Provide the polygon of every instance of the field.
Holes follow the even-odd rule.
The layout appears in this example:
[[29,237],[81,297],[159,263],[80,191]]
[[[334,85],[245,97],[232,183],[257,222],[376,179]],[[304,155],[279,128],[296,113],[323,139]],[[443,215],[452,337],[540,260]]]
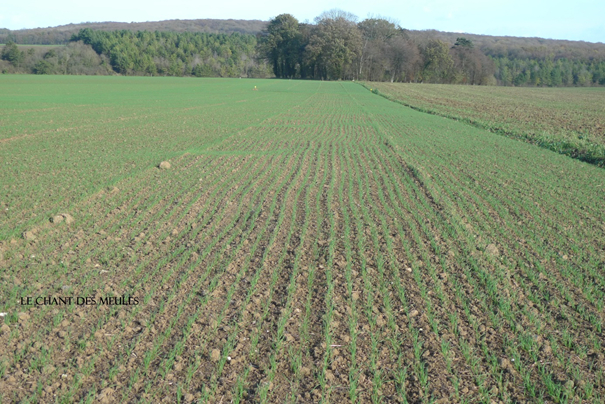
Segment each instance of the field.
[[377,83],[366,83],[371,89],[375,89],[390,98],[416,109],[466,122],[478,127],[536,144],[554,151],[605,167],[605,91],[601,88],[528,88],[469,86]]
[[[0,330],[0,401],[30,403],[77,402],[324,403],[603,402],[605,395],[605,309],[605,169],[449,119],[416,111],[374,94],[356,83],[273,80],[0,75],[0,312],[5,313]],[[71,304],[52,304],[27,304],[27,297],[73,298]],[[171,168],[157,168],[165,160]]]

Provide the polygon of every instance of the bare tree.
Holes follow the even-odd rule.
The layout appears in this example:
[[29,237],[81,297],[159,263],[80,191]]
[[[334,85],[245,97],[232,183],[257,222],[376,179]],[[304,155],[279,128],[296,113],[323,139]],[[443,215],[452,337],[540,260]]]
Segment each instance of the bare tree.
[[383,48],[387,41],[398,33],[398,25],[395,21],[386,18],[378,17],[375,18],[371,17],[359,23],[358,27],[361,32],[362,42],[359,59],[359,72],[358,77],[363,78],[363,73],[364,65],[372,62],[372,56],[376,56],[377,52],[376,53],[377,48]]
[[390,77],[390,81],[392,82],[399,78],[405,80],[406,78],[410,80],[414,77],[420,62],[420,54],[417,46],[407,39],[402,36],[396,36],[389,41],[388,46],[388,56]]
[[314,19],[316,24],[320,24],[322,21],[329,20],[343,20],[355,24],[359,18],[357,16],[349,12],[339,9],[330,9],[332,10],[325,11]]
[[450,51],[454,61],[454,65],[457,76],[457,82],[464,84],[485,84],[486,80],[485,76],[489,76],[493,75],[495,69],[492,61],[480,51],[475,48],[473,42],[468,39],[459,37]]

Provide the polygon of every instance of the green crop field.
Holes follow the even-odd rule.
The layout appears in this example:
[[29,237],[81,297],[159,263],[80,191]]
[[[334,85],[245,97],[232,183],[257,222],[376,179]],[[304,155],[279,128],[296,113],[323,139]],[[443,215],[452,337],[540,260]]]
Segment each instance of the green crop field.
[[[605,208],[605,169],[539,147],[392,102],[355,83],[275,80],[2,75],[0,87],[0,401],[26,403],[119,402],[274,403],[317,402],[476,403],[601,403],[605,398]],[[575,116],[581,104],[570,102],[568,113]]]
[[605,88],[529,88],[441,85],[404,84],[396,83],[367,83],[366,86],[373,90],[377,90],[386,97],[418,110],[463,121],[484,129],[529,142],[575,158],[605,167]]

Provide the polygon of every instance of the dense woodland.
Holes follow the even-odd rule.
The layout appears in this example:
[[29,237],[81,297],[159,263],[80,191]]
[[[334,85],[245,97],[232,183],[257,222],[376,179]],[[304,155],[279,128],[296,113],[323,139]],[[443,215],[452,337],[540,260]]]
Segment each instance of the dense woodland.
[[371,18],[357,23],[355,16],[339,10],[333,10],[322,14],[316,19],[314,24],[300,24],[293,16],[286,14],[278,16],[269,22],[266,33],[261,37],[258,53],[272,64],[274,73],[277,77],[292,78],[307,78],[331,80],[408,81],[442,83],[495,84],[494,74],[495,66],[491,59],[475,48],[473,42],[459,37],[453,45],[433,38],[421,43],[411,39],[405,30],[387,19]]
[[246,34],[218,34],[132,31],[100,31],[85,29],[72,36],[71,42],[65,47],[30,47],[25,51],[13,43],[6,44],[0,55],[9,65],[8,67],[0,65],[0,69],[7,73],[22,72],[40,74],[107,74],[163,76],[232,77],[272,77],[271,69],[266,62],[255,57],[257,41],[255,36]]
[[185,76],[190,75],[201,77],[266,77],[271,74],[265,63],[255,59],[257,42],[255,36],[235,33],[229,34],[184,33],[139,31],[135,33],[123,30],[110,32],[96,31],[85,29],[73,37],[71,41],[80,41],[84,44],[91,45],[95,52],[108,58],[113,70],[118,73],[128,75],[136,74],[151,75]]
[[73,35],[87,28],[100,31],[118,31],[125,30],[134,32],[139,31],[152,31],[181,32],[227,34],[235,33],[255,35],[265,29],[267,22],[258,20],[238,20],[198,19],[196,20],[169,20],[150,22],[88,22],[76,24],[71,24],[54,27],[17,30],[0,29],[0,43],[14,42],[18,44],[41,45],[64,45],[70,42]]
[[[4,73],[159,75],[173,76],[224,77],[269,77],[332,80],[356,80],[522,86],[586,86],[605,85],[605,45],[585,42],[445,33],[437,31],[413,31],[404,29],[392,20],[381,18],[370,18],[360,21],[352,14],[339,10],[331,10],[317,17],[313,24],[301,23],[289,14],[282,14],[268,22],[231,20],[178,20],[149,23],[91,23],[44,29],[14,31],[0,30],[0,41],[6,42],[0,53],[0,71]],[[25,44],[62,44],[67,46],[21,46]]]

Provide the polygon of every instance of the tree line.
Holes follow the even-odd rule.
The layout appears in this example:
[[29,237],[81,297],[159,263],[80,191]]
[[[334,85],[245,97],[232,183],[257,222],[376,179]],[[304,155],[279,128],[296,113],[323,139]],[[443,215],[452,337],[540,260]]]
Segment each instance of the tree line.
[[557,60],[548,57],[543,59],[517,58],[500,57],[493,59],[496,67],[495,76],[499,84],[506,86],[548,86],[552,87],[567,86],[588,86],[605,85],[605,61],[595,61],[577,60],[562,58]]
[[[255,35],[235,32],[229,33],[178,32],[168,31],[96,30],[85,28],[72,35],[66,47],[24,49],[10,40],[0,52],[0,71],[4,73],[159,75],[170,76],[225,77],[268,77],[331,80],[353,80],[523,86],[584,86],[605,85],[605,48],[596,44],[566,41],[542,40],[538,38],[512,38],[469,35],[462,36],[434,31],[408,31],[389,18],[368,18],[359,22],[356,16],[341,10],[330,10],[317,17],[313,24],[300,22],[290,14],[282,14],[270,20],[262,31]],[[196,21],[179,21],[190,24]]]
[[115,72],[126,75],[157,75],[211,77],[267,77],[270,72],[265,62],[255,58],[256,36],[236,33],[228,34],[157,32],[140,31],[134,32],[125,30],[108,32],[85,29],[72,37],[72,41],[79,41],[90,46],[100,55],[106,56]]
[[[522,38],[489,40],[493,37],[472,35],[466,37],[447,35],[435,31],[422,33],[405,30],[393,21],[383,18],[369,18],[359,22],[354,15],[340,10],[331,10],[317,17],[314,24],[301,23],[290,14],[281,14],[270,21],[259,42],[259,55],[269,61],[276,77],[291,78],[308,78],[330,80],[355,80],[417,82],[463,84],[525,86],[584,86],[605,85],[605,48],[596,44],[584,44],[575,46],[576,42],[566,41],[542,40],[531,38],[519,43]],[[470,37],[477,38],[482,45],[478,48]],[[551,47],[543,45],[552,43],[557,46]]]
[[[44,52],[33,47],[23,51],[13,42],[6,44],[0,56],[11,65],[7,67],[0,66],[4,73],[64,74],[107,74],[163,76],[232,77],[268,77],[272,74],[266,62],[255,57],[257,44],[255,35],[233,33],[227,34],[156,32],[142,31],[134,32],[126,30],[114,31],[99,31],[86,28],[73,35],[67,47],[43,48]],[[78,58],[76,53],[86,53],[87,59]]]
[[425,43],[418,43],[411,39],[406,31],[391,20],[382,18],[371,18],[358,22],[354,15],[340,10],[331,10],[317,17],[314,24],[301,23],[290,14],[283,14],[271,19],[259,42],[259,56],[269,61],[276,77],[291,78],[307,78],[327,80],[357,80],[481,84],[495,84],[494,74],[495,66],[492,60],[474,47],[472,41],[460,37],[453,45],[437,39],[432,39]]
[[0,72],[5,73],[50,74],[95,75],[103,75],[114,74],[107,58],[96,53],[91,47],[80,42],[72,42],[65,46],[39,47],[30,47],[23,50],[12,41],[5,45],[0,53]]
[[222,34],[228,34],[235,33],[255,35],[266,27],[266,21],[254,20],[242,20],[198,19],[193,20],[170,20],[146,22],[86,22],[53,27],[16,30],[0,29],[0,43],[12,42],[24,45],[65,45],[70,42],[73,35],[86,28],[102,31],[113,31],[128,30],[134,32],[140,31],[185,32],[192,32]]

